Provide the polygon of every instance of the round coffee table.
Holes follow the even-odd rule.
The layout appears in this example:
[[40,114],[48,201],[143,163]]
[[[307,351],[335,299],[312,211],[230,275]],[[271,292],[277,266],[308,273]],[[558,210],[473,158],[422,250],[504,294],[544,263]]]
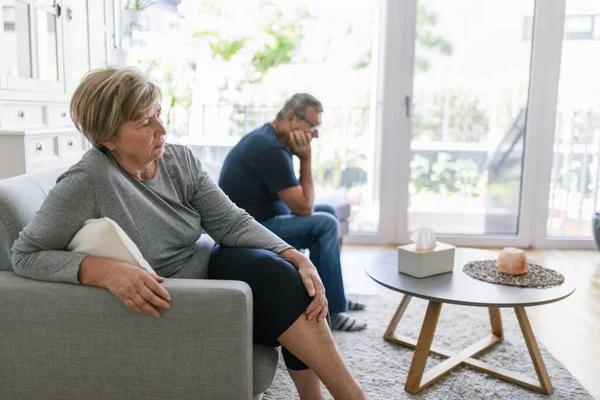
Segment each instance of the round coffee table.
[[[566,275],[564,284],[556,287],[544,289],[516,287],[488,283],[468,276],[462,270],[464,265],[471,261],[493,259],[497,258],[497,253],[493,251],[464,248],[457,248],[455,252],[454,272],[423,278],[417,278],[397,272],[397,252],[384,253],[379,263],[366,268],[366,272],[373,280],[390,289],[403,293],[404,295],[384,335],[383,339],[415,349],[405,387],[406,392],[415,394],[432,384],[460,365],[464,365],[476,370],[490,374],[498,378],[544,394],[553,394],[553,388],[535,338],[524,307],[534,306],[551,303],[567,297],[575,291],[575,282]],[[443,303],[489,308],[492,334],[456,354],[444,349],[431,347],[441,308]],[[482,352],[503,340],[503,330],[499,308],[514,308],[514,309],[539,381],[528,377],[484,362],[474,358]],[[428,306],[418,340],[395,334],[396,328],[412,297],[417,297],[429,300]],[[423,371],[430,353],[447,359],[427,372]]]

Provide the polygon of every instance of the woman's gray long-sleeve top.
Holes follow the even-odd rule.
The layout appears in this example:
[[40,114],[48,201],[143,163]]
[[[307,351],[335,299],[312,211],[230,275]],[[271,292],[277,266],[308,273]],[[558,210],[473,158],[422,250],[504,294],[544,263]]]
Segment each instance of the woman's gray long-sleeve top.
[[257,222],[243,210],[237,207],[209,177],[199,161],[187,147],[166,144],[164,155],[157,159],[157,168],[153,179],[140,181],[122,169],[111,155],[95,149],[88,151],[79,162],[58,178],[56,186],[51,190],[40,209],[12,246],[12,260],[15,274],[39,280],[78,283],[78,269],[85,255],[66,251],[69,242],[88,219],[107,217],[116,221],[138,247],[144,257],[159,275],[168,277],[187,267],[200,268],[205,278],[211,251],[197,251],[197,244],[203,229],[218,243],[228,246],[266,249],[278,253],[292,247]]

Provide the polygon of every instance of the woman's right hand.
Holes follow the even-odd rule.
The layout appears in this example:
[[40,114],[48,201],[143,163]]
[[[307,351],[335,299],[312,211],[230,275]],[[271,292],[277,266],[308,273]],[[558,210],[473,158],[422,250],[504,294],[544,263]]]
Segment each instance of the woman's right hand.
[[160,317],[158,308],[169,309],[171,297],[167,290],[162,287],[160,283],[164,282],[164,278],[133,265],[117,262],[111,266],[109,273],[106,273],[101,285],[119,298],[127,307],[137,312],[150,315],[156,318]]

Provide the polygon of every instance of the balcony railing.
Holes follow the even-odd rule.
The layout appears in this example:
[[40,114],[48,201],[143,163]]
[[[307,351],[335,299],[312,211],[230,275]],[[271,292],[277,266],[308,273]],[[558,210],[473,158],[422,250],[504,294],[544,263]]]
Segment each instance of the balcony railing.
[[[240,137],[262,123],[273,120],[280,109],[264,105],[224,104],[220,104],[205,104],[195,105],[193,109],[179,104],[175,105],[170,113],[168,128],[176,136],[209,137],[214,136],[235,138]],[[487,127],[476,122],[465,125],[464,120],[472,119],[470,109],[468,114],[442,118],[448,121],[438,130],[435,124],[431,125],[421,118],[415,118],[413,133],[415,141],[454,143],[480,143],[488,138]],[[337,131],[336,127],[344,126],[347,131],[338,133],[344,135],[349,131],[351,136],[362,135],[369,129],[370,107],[354,107],[334,106],[325,108],[323,130],[328,132]],[[179,102],[181,104],[191,104],[190,98]]]

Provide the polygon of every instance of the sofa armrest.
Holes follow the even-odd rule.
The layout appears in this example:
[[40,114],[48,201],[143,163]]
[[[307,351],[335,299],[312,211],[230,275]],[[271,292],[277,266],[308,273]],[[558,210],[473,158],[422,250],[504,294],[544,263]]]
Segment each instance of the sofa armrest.
[[172,296],[171,309],[161,311],[161,318],[157,319],[131,311],[105,289],[68,284],[33,281],[16,276],[11,272],[0,272],[0,391],[0,398],[122,399],[157,398],[197,399],[202,398],[252,398],[252,299],[250,287],[243,282],[227,281],[167,279],[163,285]]

